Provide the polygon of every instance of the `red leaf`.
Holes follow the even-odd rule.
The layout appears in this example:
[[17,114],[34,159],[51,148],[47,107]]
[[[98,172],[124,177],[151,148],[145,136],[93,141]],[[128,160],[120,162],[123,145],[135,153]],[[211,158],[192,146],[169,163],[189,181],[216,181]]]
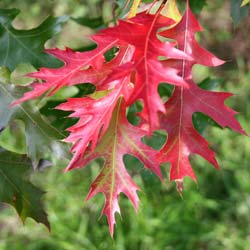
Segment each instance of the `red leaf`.
[[[62,60],[66,64],[62,67],[54,69],[42,68],[37,72],[32,73],[28,75],[28,76],[43,80],[44,82],[35,83],[31,85],[33,89],[32,91],[28,92],[21,98],[11,105],[16,105],[20,103],[30,99],[34,99],[49,91],[49,95],[52,95],[61,88],[65,86],[69,86],[74,85],[85,83],[92,83],[94,84],[99,83],[108,75],[112,72],[112,68],[114,68],[122,63],[126,63],[127,57],[123,55],[126,54],[126,49],[120,50],[119,55],[115,59],[108,63],[106,63],[104,57],[104,53],[113,47],[118,44],[118,39],[109,38],[101,35],[92,36],[92,40],[98,44],[97,48],[93,50],[85,52],[75,52],[68,48],[65,50],[56,49],[52,49],[46,50],[46,52],[57,57],[57,58]],[[132,60],[130,56],[128,60]]]
[[175,48],[175,43],[165,42],[160,41],[157,36],[158,30],[174,23],[171,19],[161,16],[159,13],[154,15],[148,14],[144,12],[131,19],[124,21],[119,21],[119,25],[111,29],[104,30],[102,33],[109,37],[119,38],[121,40],[134,46],[135,49],[134,58],[133,57],[136,72],[134,84],[135,84],[135,88],[130,100],[130,104],[139,99],[143,100],[145,110],[148,114],[149,120],[150,132],[158,128],[159,128],[158,117],[158,111],[165,112],[164,106],[158,94],[158,85],[162,82],[166,82],[180,86],[185,86],[186,84],[181,77],[178,76],[176,70],[170,67],[166,67],[158,57],[181,59],[192,59],[181,51]]
[[[174,68],[168,67],[159,59],[160,56],[165,58],[192,59],[183,52],[175,48],[175,43],[166,42],[162,42],[158,39],[157,34],[158,30],[171,24],[174,24],[172,20],[158,14],[154,15],[142,13],[133,18],[125,21],[120,21],[116,27],[104,29],[98,34],[91,37],[98,45],[96,49],[88,52],[76,52],[67,48],[65,51],[57,49],[47,50],[47,53],[54,55],[66,63],[63,67],[56,69],[41,68],[39,72],[29,74],[29,76],[43,80],[45,82],[32,84],[33,90],[26,93],[23,97],[12,104],[15,105],[24,101],[35,98],[50,90],[49,95],[53,94],[61,88],[65,86],[69,86],[79,84],[86,82],[96,84],[101,88],[103,88],[102,84],[105,78],[111,75],[114,81],[114,73],[122,64],[127,76],[133,78],[134,92],[128,103],[128,105],[139,99],[143,100],[146,112],[148,112],[150,132],[159,127],[158,118],[158,111],[165,112],[164,106],[158,94],[158,86],[160,82],[166,82],[180,86],[185,86],[186,84]],[[105,62],[103,54],[113,47],[118,47],[119,51],[116,57],[110,62]],[[106,89],[110,85],[105,85]],[[130,51],[127,56],[128,49]],[[130,67],[134,64],[134,68]]]
[[146,135],[146,132],[139,128],[129,124],[126,118],[126,104],[120,100],[117,104],[116,108],[114,109],[112,119],[109,127],[102,139],[95,149],[93,153],[89,152],[83,159],[79,159],[77,166],[85,166],[90,161],[98,157],[104,157],[105,161],[104,165],[100,173],[92,184],[91,189],[87,197],[88,200],[100,192],[104,193],[105,197],[105,204],[102,212],[107,216],[111,235],[113,235],[113,230],[115,222],[115,214],[116,212],[120,213],[120,209],[118,203],[118,195],[122,192],[131,200],[136,210],[138,209],[138,197],[135,191],[139,189],[137,186],[132,180],[125,168],[123,158],[125,154],[130,154],[135,156],[143,162],[145,166],[153,171],[162,179],[161,171],[159,166],[156,162],[156,151],[143,143],[142,143],[141,138]]
[[66,111],[75,111],[69,116],[72,117],[80,118],[78,122],[67,130],[72,133],[64,140],[67,142],[73,143],[73,147],[71,148],[71,152],[75,154],[67,168],[67,170],[75,168],[81,166],[76,163],[84,156],[85,151],[91,142],[91,148],[92,152],[95,149],[98,139],[101,138],[108,128],[113,111],[120,96],[126,96],[129,91],[129,85],[128,78],[126,77],[121,80],[114,90],[103,98],[97,100],[89,97],[81,98],[71,98],[65,103],[61,104],[56,108]]
[[219,167],[213,152],[206,141],[194,128],[192,122],[192,117],[195,112],[201,112],[211,117],[219,124],[223,127],[229,127],[243,134],[244,132],[235,118],[236,112],[224,105],[224,100],[232,95],[229,93],[219,93],[200,89],[193,81],[191,72],[193,64],[200,64],[208,66],[216,66],[224,63],[209,52],[199,46],[194,36],[196,32],[201,31],[201,27],[187,4],[187,9],[181,21],[176,26],[161,33],[164,36],[176,40],[178,44],[178,48],[182,50],[194,59],[190,61],[185,60],[175,61],[167,61],[166,64],[170,64],[176,68],[184,81],[188,83],[188,88],[176,87],[173,94],[170,99],[166,102],[165,107],[167,111],[165,115],[161,114],[161,126],[168,132],[168,138],[165,145],[158,154],[160,162],[171,162],[170,180],[175,180],[182,181],[185,176],[188,176],[195,180],[196,178],[189,161],[190,154],[198,154],[207,160],[217,168]]

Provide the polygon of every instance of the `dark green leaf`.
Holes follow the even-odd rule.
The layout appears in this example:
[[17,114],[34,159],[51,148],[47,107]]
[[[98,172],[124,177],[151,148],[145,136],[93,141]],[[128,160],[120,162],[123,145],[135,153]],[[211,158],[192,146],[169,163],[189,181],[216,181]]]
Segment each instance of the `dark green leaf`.
[[119,49],[116,47],[114,47],[112,48],[106,52],[105,51],[104,55],[106,61],[111,61],[115,56]]
[[141,119],[138,116],[138,111],[139,113],[142,109],[142,103],[138,101],[136,102],[129,107],[127,114],[127,118],[129,122],[135,126],[138,126],[140,122]]
[[31,165],[31,161],[24,155],[20,155],[6,151],[0,147],[0,202],[8,203],[14,207],[19,215],[24,222],[27,217],[32,218],[38,222],[43,224],[50,228],[46,213],[41,202],[41,198],[44,192],[35,186],[26,179],[27,174],[30,169]]
[[33,29],[27,30],[19,30],[14,28],[11,23],[20,12],[18,9],[0,9],[0,66],[7,66],[11,71],[20,63],[29,63],[36,67],[57,67],[61,65],[61,62],[54,58],[43,52],[44,50],[44,44],[47,40],[51,38],[56,34],[61,31],[62,25],[64,23],[67,21],[68,17],[64,16],[56,18],[52,17],[48,17],[44,22],[37,27]]
[[40,109],[41,114],[47,117],[50,117],[50,124],[54,127],[65,133],[65,130],[73,125],[77,120],[78,119],[70,118],[70,119],[66,117],[72,112],[70,112],[62,111],[54,108],[63,102],[61,101],[57,101],[51,100],[53,101],[47,101],[45,105]]
[[91,18],[87,18],[84,17],[80,18],[72,18],[72,20],[73,20],[79,24],[93,29],[99,28],[103,26],[103,21],[102,17]]
[[220,85],[224,83],[224,79],[220,78],[213,79],[209,78],[204,79],[200,84],[199,82],[199,87],[203,89],[209,90],[213,90]]
[[[71,112],[62,111],[54,108],[63,102],[65,102],[65,99],[72,96],[77,97],[82,97],[91,94],[95,92],[95,85],[94,85],[90,83],[83,83],[85,84],[80,84],[76,86],[73,87],[77,89],[77,94],[75,95],[70,95],[73,94],[69,92],[70,88],[68,86],[66,89],[59,90],[54,96],[52,96],[40,110],[41,114],[51,118],[50,120],[50,124],[58,129],[64,133],[66,129],[72,126],[78,119],[74,118],[67,119],[67,117]],[[61,95],[62,98],[58,98],[58,93],[62,92],[62,90],[64,95]],[[68,97],[65,95],[69,95]]]
[[192,0],[188,1],[190,2],[190,7],[195,14],[199,14],[204,6],[206,5],[206,0]]
[[[189,0],[189,5],[194,14],[197,15],[202,11],[203,7],[205,7],[207,4],[207,0]],[[180,1],[176,1],[179,9],[180,10],[182,11],[180,12],[184,12],[186,8],[186,0],[178,0]]]
[[174,87],[174,86],[169,84],[163,83],[161,83],[158,88],[158,91],[161,97],[170,97],[173,91]]
[[202,113],[196,112],[193,116],[193,123],[196,130],[201,134],[203,134],[205,130],[208,126],[215,126],[221,128],[217,123],[208,116]]

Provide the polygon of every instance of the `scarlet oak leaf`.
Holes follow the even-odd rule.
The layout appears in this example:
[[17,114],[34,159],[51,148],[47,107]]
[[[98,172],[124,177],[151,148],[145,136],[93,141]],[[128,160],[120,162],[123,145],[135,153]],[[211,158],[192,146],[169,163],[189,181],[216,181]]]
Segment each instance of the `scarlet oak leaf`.
[[150,133],[151,132],[159,127],[158,120],[158,112],[166,112],[158,93],[158,85],[162,82],[166,82],[177,85],[185,86],[187,84],[177,74],[176,70],[172,68],[166,67],[164,65],[159,59],[159,57],[181,59],[191,59],[185,53],[175,48],[175,43],[166,41],[164,42],[160,41],[157,35],[160,28],[166,27],[174,23],[172,20],[159,14],[152,15],[144,13],[139,14],[135,17],[125,21],[120,20],[118,26],[103,31],[103,33],[110,37],[116,37],[129,44],[134,46],[135,50],[133,59],[135,64],[135,70],[136,72],[134,85],[135,85],[134,93],[131,97],[130,104],[139,99],[143,100],[144,107],[149,116]]
[[110,125],[108,129],[95,149],[93,153],[89,152],[84,158],[79,161],[78,166],[86,166],[87,163],[92,160],[99,157],[103,157],[105,161],[102,169],[100,173],[92,184],[87,199],[91,198],[101,191],[105,196],[105,204],[102,212],[107,216],[111,235],[113,235],[113,231],[115,222],[115,214],[116,212],[120,213],[120,209],[118,203],[118,195],[122,192],[131,200],[136,210],[138,209],[138,197],[136,193],[138,189],[137,185],[133,182],[126,169],[123,160],[124,154],[130,154],[135,156],[143,162],[146,168],[148,168],[155,172],[162,179],[161,171],[155,157],[156,155],[156,151],[150,147],[146,145],[141,141],[142,137],[146,135],[146,132],[139,128],[135,127],[128,123],[126,116],[126,107],[124,102],[120,99],[117,104],[116,108],[114,109]]
[[97,142],[104,134],[108,128],[113,111],[120,96],[126,97],[130,87],[128,77],[123,77],[114,89],[110,93],[103,97],[99,99],[95,99],[90,97],[80,98],[71,98],[65,103],[60,104],[57,108],[66,111],[75,111],[69,116],[79,118],[79,121],[74,125],[67,130],[71,132],[65,141],[73,143],[73,147],[71,148],[71,152],[75,154],[71,161],[66,170],[79,167],[78,162],[84,155],[86,149],[89,145],[92,151],[95,149]]
[[189,161],[189,156],[192,154],[198,154],[207,160],[217,168],[219,167],[213,151],[209,147],[208,143],[206,141],[195,129],[192,122],[192,117],[195,112],[201,112],[207,114],[223,127],[227,126],[239,132],[244,133],[239,124],[234,117],[235,112],[223,104],[225,100],[232,95],[228,93],[220,93],[203,90],[193,84],[190,89],[184,89],[176,88],[173,94],[166,104],[165,106],[167,111],[166,115],[161,115],[161,121],[162,127],[168,132],[168,141],[158,154],[160,162],[164,162],[166,161],[171,163],[170,180],[181,180],[186,176],[188,176],[195,180],[196,178]]
[[229,93],[218,93],[201,89],[192,81],[192,66],[197,63],[207,66],[216,66],[224,63],[209,52],[199,46],[194,36],[197,31],[202,31],[201,27],[187,4],[187,9],[181,21],[174,27],[161,33],[162,35],[176,40],[179,48],[189,55],[194,59],[190,61],[185,60],[177,61],[168,61],[167,64],[172,64],[178,71],[180,76],[188,83],[189,87],[185,89],[182,87],[176,87],[172,95],[165,105],[167,111],[165,115],[161,115],[161,124],[168,134],[168,138],[165,145],[158,154],[160,162],[171,162],[170,180],[176,180],[181,181],[187,175],[196,181],[196,178],[189,161],[190,154],[198,154],[207,160],[217,168],[219,167],[213,151],[209,147],[207,142],[194,128],[192,121],[192,117],[195,112],[201,112],[213,118],[217,123],[223,127],[229,127],[237,132],[244,133],[240,125],[234,117],[236,112],[224,105],[224,101],[232,95]]
[[105,67],[102,72],[100,69],[104,62],[104,58],[103,54],[109,49],[115,45],[117,41],[114,39],[102,38],[97,35],[92,37],[94,41],[98,42],[98,47],[92,51],[84,52],[76,52],[68,48],[66,50],[54,49],[46,50],[46,52],[57,57],[65,63],[64,66],[56,69],[46,68],[40,68],[39,72],[35,72],[28,75],[32,77],[43,80],[44,82],[33,83],[31,86],[33,90],[29,92],[26,92],[24,96],[17,101],[12,104],[14,105],[23,102],[30,99],[34,99],[49,91],[51,96],[53,94],[61,88],[65,86],[69,86],[88,82],[91,83],[95,83],[106,76],[104,72],[109,73]]
[[186,61],[185,59],[180,62],[186,70],[187,69],[191,70],[193,64],[200,64],[206,66],[217,66],[223,64],[224,62],[216,57],[212,54],[203,48],[199,45],[195,38],[195,33],[203,31],[201,26],[196,18],[192,12],[189,6],[187,1],[186,11],[183,16],[180,22],[172,28],[164,31],[160,33],[160,35],[176,40],[178,45],[178,48],[183,51],[190,56],[193,60]]

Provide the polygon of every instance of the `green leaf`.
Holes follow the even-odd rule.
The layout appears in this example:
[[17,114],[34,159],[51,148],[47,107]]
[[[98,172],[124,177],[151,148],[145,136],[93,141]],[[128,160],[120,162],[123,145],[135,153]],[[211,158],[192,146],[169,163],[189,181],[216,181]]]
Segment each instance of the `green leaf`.
[[57,67],[61,65],[61,62],[43,52],[44,50],[44,44],[47,40],[51,38],[56,34],[61,31],[63,24],[68,20],[68,16],[57,17],[59,18],[49,17],[42,23],[37,27],[33,29],[27,30],[20,30],[16,29],[12,26],[12,22],[19,13],[20,11],[17,9],[0,9],[0,66],[7,66],[11,71],[20,63],[29,63],[36,67]]
[[190,6],[192,10],[195,14],[199,14],[204,6],[206,5],[206,0],[190,0]]
[[3,130],[17,119],[23,121],[25,128],[25,134],[27,149],[27,154],[32,160],[33,166],[35,169],[39,167],[42,159],[48,159],[54,156],[58,159],[63,158],[61,157],[67,158],[68,150],[66,149],[66,145],[59,141],[65,136],[50,125],[40,113],[34,102],[27,102],[12,108],[9,106],[11,103],[22,95],[26,88],[18,86],[11,84],[0,82],[0,129]]
[[240,21],[246,16],[249,15],[249,6],[246,5],[242,7],[241,5],[242,1],[236,0],[230,0],[231,7],[230,10],[231,16],[235,25],[239,25]]
[[203,81],[199,83],[199,87],[201,87],[203,89],[209,90],[213,90],[219,86],[220,85],[224,83],[224,79],[220,78],[218,78],[212,79],[208,77],[209,78],[204,79]]
[[169,97],[171,96],[173,92],[174,86],[169,84],[163,83],[161,83],[158,88],[158,91],[160,95],[162,98],[165,97]]
[[166,131],[162,131],[158,130],[159,131],[154,131],[154,133],[149,137],[147,136],[143,137],[142,141],[147,145],[157,150],[160,150],[166,141],[167,136],[165,132]]
[[141,102],[139,101],[136,102],[130,106],[127,112],[127,118],[130,123],[135,126],[138,126],[141,120],[138,116],[138,113],[141,112],[143,107]]
[[222,129],[222,127],[218,125],[215,121],[208,116],[202,113],[198,112],[197,112],[193,114],[192,120],[195,128],[200,134],[204,134],[205,131],[207,127],[212,126],[214,126]]
[[30,169],[31,165],[31,161],[24,155],[20,155],[6,151],[0,147],[0,202],[8,203],[14,207],[22,220],[24,222],[27,217],[31,217],[36,221],[43,224],[49,228],[50,228],[47,216],[44,210],[41,198],[44,193],[43,191],[39,189],[27,180],[27,174]]
[[79,24],[93,29],[102,28],[100,27],[104,26],[104,22],[102,17],[90,18],[83,17],[81,18],[70,18]]

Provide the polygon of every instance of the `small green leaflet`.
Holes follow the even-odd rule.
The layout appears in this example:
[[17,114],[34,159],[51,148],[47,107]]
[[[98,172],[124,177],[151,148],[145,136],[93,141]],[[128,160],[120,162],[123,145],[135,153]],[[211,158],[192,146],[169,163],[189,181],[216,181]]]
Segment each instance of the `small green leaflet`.
[[190,2],[190,6],[192,10],[195,14],[199,14],[203,8],[205,6],[206,6],[207,3],[206,2],[208,1],[204,0],[191,0]]
[[23,222],[24,222],[27,217],[32,217],[36,222],[43,223],[46,227],[50,228],[48,220],[47,215],[44,210],[43,205],[41,202],[41,197],[43,196],[44,192],[35,186],[26,179],[27,174],[31,167],[31,162],[26,156],[22,155],[15,154],[0,148],[0,202],[3,202],[12,205],[16,210]]
[[57,17],[59,18],[49,17],[42,23],[37,27],[33,29],[27,30],[20,30],[16,29],[12,26],[12,22],[19,13],[20,11],[17,9],[0,9],[0,66],[7,66],[11,71],[20,63],[29,63],[36,67],[56,67],[60,65],[60,62],[56,59],[44,53],[44,43],[51,38],[56,34],[60,32],[63,24],[68,20],[68,16]]

